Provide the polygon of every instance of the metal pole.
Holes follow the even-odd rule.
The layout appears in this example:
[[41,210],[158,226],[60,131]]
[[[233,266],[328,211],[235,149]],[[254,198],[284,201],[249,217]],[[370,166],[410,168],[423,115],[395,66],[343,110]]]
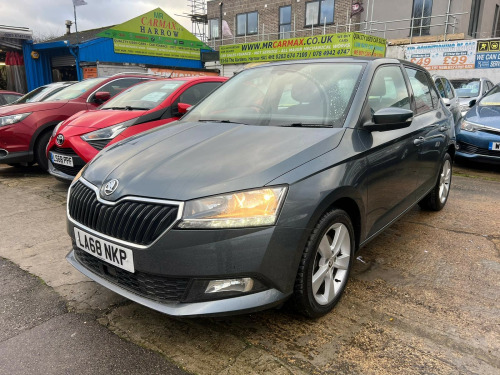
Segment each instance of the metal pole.
[[77,20],[76,11],[76,7],[74,4],[74,11],[75,27],[77,39],[77,45],[78,43],[78,39],[79,41],[78,35]]
[[370,27],[370,34],[372,34],[372,30],[373,16],[374,6],[375,0],[372,0],[371,14]]
[[324,36],[326,33],[326,17],[324,17],[324,21],[323,34]]
[[449,20],[449,16],[451,4],[451,0],[448,0],[448,4],[446,16],[445,24],[444,37],[445,42],[446,40],[447,35],[447,31]]
[[366,10],[367,8],[365,15],[365,25],[364,30],[365,32],[368,28],[368,17],[370,5],[370,0],[367,0],[367,6]]

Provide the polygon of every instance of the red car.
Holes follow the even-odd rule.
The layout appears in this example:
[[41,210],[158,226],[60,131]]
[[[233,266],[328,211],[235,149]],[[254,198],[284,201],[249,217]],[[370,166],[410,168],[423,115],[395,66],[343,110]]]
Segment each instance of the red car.
[[136,134],[179,119],[188,107],[196,104],[228,79],[224,77],[186,77],[173,79],[161,79],[140,84],[130,88],[105,104],[98,110],[89,110],[76,114],[56,127],[47,147],[47,156],[49,160],[49,172],[57,178],[63,180],[72,180],[82,167],[94,157],[105,147]]
[[121,74],[110,77],[88,79],[67,87],[52,96],[49,101],[20,104],[16,104],[0,107],[0,164],[21,165],[28,165],[36,162],[44,170],[48,170],[48,163],[45,150],[52,132],[56,125],[74,114],[83,110],[94,109],[123,90],[144,80],[151,80],[151,75],[125,74]]

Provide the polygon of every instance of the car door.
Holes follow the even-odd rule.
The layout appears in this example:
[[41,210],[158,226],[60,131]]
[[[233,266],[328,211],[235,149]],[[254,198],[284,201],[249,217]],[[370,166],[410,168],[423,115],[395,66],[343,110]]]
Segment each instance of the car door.
[[[412,123],[408,128],[386,131],[372,131],[369,136],[371,145],[370,150],[367,155],[366,182],[367,198],[367,218],[366,222],[368,237],[376,233],[400,215],[405,209],[414,203],[414,191],[417,179],[416,161],[417,157],[416,148],[414,144],[416,126]],[[367,104],[372,114],[381,109],[391,107],[413,109],[407,83],[400,65],[392,65],[380,66],[375,73],[369,90]]]
[[458,97],[458,96],[452,86],[448,79],[444,78],[442,79],[446,93],[446,97],[450,100],[450,104],[449,108],[452,113],[454,117],[454,123],[456,124],[459,120],[461,116],[460,103]]
[[415,168],[418,172],[417,182],[415,190],[415,199],[419,200],[435,185],[435,181],[440,165],[443,150],[446,143],[446,134],[452,123],[452,114],[448,111],[445,112],[436,89],[429,75],[425,70],[406,66],[405,70],[408,76],[415,100],[415,115],[413,120],[416,130],[415,137],[413,143],[416,148],[418,155]]

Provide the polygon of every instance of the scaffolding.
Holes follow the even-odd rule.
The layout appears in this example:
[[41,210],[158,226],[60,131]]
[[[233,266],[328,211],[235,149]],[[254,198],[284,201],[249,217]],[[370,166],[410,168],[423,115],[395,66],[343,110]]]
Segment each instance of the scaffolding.
[[190,11],[189,16],[192,22],[192,34],[205,43],[207,40],[207,23],[208,25],[207,13],[206,0],[187,0]]

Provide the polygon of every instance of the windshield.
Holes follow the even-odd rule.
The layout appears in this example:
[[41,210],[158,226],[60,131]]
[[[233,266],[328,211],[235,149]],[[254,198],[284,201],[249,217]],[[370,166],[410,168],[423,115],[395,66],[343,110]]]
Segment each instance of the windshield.
[[104,110],[109,109],[139,109],[148,110],[156,107],[172,94],[175,90],[187,81],[158,80],[160,81],[151,81],[134,86],[121,93],[100,108]]
[[479,96],[480,90],[480,80],[476,79],[469,79],[467,80],[452,80],[450,81],[455,89],[458,96],[462,98],[467,98]]
[[488,92],[481,100],[478,105],[481,106],[500,106],[500,88],[497,84],[493,89]]
[[68,100],[75,99],[94,86],[104,81],[107,78],[92,78],[74,84],[66,87],[60,91],[50,97],[49,101],[56,100]]
[[207,121],[232,122],[253,125],[282,126],[324,126],[341,127],[348,108],[349,103],[364,65],[360,63],[303,63],[261,67],[244,71],[228,81],[182,118],[183,121]]
[[45,100],[68,86],[66,85],[62,85],[58,86],[42,86],[37,88],[26,94],[16,101],[16,105],[17,104],[32,102],[36,102]]

